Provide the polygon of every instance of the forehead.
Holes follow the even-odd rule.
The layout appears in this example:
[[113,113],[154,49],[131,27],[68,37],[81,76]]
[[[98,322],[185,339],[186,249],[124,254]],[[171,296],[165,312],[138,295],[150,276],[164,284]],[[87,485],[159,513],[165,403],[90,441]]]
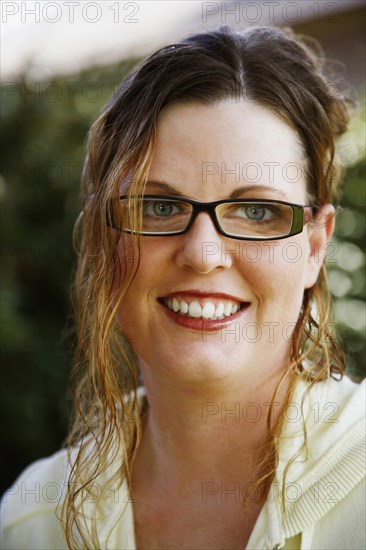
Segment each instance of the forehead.
[[[156,148],[148,180],[157,180],[184,186],[191,194],[214,191],[217,198],[225,198],[236,184],[277,185],[287,192],[303,193],[305,189],[305,160],[300,140],[294,129],[272,111],[256,103],[244,100],[239,101],[230,100],[223,102],[206,105],[196,102],[172,105],[163,110],[158,119]],[[222,197],[218,197],[216,193],[221,193]]]

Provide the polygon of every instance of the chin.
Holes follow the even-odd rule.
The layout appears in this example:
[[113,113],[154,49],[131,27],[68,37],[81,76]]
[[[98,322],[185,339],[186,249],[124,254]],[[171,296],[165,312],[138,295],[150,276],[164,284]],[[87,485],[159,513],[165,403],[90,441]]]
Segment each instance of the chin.
[[227,379],[238,376],[246,362],[242,354],[239,358],[237,353],[233,353],[233,349],[229,349],[230,345],[221,344],[221,349],[216,345],[209,345],[208,341],[205,345],[201,342],[199,346],[195,345],[190,345],[190,351],[187,350],[187,346],[181,350],[175,349],[159,355],[160,356],[151,362],[151,353],[149,356],[150,362],[143,359],[144,369],[148,369],[152,372],[163,372],[165,376],[183,382],[204,382]]

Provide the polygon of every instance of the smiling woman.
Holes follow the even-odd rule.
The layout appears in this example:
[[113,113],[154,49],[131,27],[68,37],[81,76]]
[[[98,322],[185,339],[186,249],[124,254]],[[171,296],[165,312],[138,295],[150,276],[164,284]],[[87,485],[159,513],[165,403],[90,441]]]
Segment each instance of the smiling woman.
[[[320,57],[290,33],[270,28],[253,28],[241,33],[224,28],[199,34],[154,53],[125,80],[90,131],[83,183],[83,210],[75,229],[79,250],[76,296],[78,347],[75,358],[76,412],[66,449],[29,467],[3,498],[3,548],[217,548],[299,548],[308,549],[363,548],[364,424],[362,389],[344,376],[344,357],[334,334],[324,260],[326,245],[333,233],[339,171],[333,141],[345,131],[348,120],[346,102],[324,79]],[[19,487],[42,486],[40,502],[24,502]],[[54,499],[47,493],[50,486],[63,489]]]
[[[263,382],[274,376],[265,399],[270,398],[282,372],[284,361],[291,356],[289,339],[283,341],[282,330],[276,330],[273,341],[263,338],[256,346],[242,338],[235,342],[235,330],[242,334],[248,324],[264,328],[264,322],[278,321],[280,327],[296,325],[305,289],[315,285],[321,263],[310,249],[322,251],[332,229],[333,206],[322,206],[323,225],[303,228],[303,208],[298,206],[307,202],[306,182],[303,177],[295,184],[285,178],[285,166],[292,163],[300,166],[304,164],[303,154],[295,131],[267,108],[246,99],[205,105],[196,101],[166,107],[158,120],[154,154],[146,187],[148,210],[142,209],[142,231],[151,237],[143,240],[140,253],[140,266],[118,309],[117,318],[123,331],[130,322],[139,327],[140,336],[133,349],[150,367],[143,371],[145,385],[161,371],[186,379],[203,379],[206,389],[212,377],[222,380],[221,391],[224,399],[242,400],[242,396],[225,392],[224,378],[230,385],[235,381],[239,387],[248,386],[248,377],[261,387],[259,395],[248,393],[246,400],[263,398]],[[202,159],[215,160],[219,166],[255,162],[263,176],[254,191],[250,182],[237,182],[234,174],[228,174],[223,182],[220,170],[202,185]],[[275,262],[271,262],[266,240],[289,236],[302,253],[298,261],[290,263],[279,241],[275,253]],[[239,256],[243,257],[253,238],[262,252],[260,262],[237,261],[231,251],[231,240],[223,240],[222,235],[239,238]],[[204,204],[205,211],[195,217],[179,214],[183,209],[181,196]],[[227,254],[203,254],[203,243],[215,244],[216,251],[223,241],[227,247]],[[265,171],[266,162],[275,160],[277,164],[273,186],[269,186]],[[211,303],[219,312],[224,307],[223,319],[208,319],[207,314],[212,308]],[[147,215],[151,210],[151,192],[156,198],[160,213]],[[301,223],[295,224],[297,236],[291,233],[294,217],[292,208],[301,215]],[[174,311],[173,300],[182,301],[182,291],[185,297],[183,311]],[[158,180],[173,188],[174,202],[166,198],[166,187],[159,184]],[[213,222],[207,210],[209,201],[217,200]],[[202,331],[217,331],[202,346]],[[176,212],[167,219],[166,209],[173,204]],[[187,334],[181,327],[196,330],[195,334]],[[174,239],[167,236],[179,229],[179,234]],[[290,202],[286,204],[275,202],[284,197]],[[262,136],[259,141],[252,138],[257,132]],[[236,196],[235,202],[220,202]],[[124,255],[124,244],[120,248],[120,257]],[[207,137],[201,140],[202,130]],[[273,222],[275,208],[278,213]],[[270,355],[277,358],[269,362]]]

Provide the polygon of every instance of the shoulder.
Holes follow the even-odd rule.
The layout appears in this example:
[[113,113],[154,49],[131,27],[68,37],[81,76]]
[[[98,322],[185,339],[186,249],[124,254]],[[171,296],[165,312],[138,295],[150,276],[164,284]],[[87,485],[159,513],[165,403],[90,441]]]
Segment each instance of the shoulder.
[[36,461],[25,469],[10,488],[4,493],[1,503],[1,548],[7,549],[36,548],[67,548],[61,529],[59,520],[57,516],[57,508],[66,487],[68,463],[67,450],[62,450],[49,457]]
[[336,505],[315,525],[312,537],[312,544],[311,548],[319,548],[331,550],[342,550],[346,549],[359,550],[366,548],[366,531],[363,527],[365,520],[365,502],[366,482],[365,477],[342,499],[338,499],[336,491],[334,497],[337,501]]
[[[329,377],[328,379],[315,383],[311,388],[311,396],[324,404],[326,402],[335,402],[342,409],[347,406],[348,402],[351,400],[356,399],[360,401],[364,401],[366,379],[358,383],[352,381],[348,376],[344,376],[340,379],[336,379]],[[309,383],[299,380],[297,386],[296,394],[298,398],[309,389]],[[365,408],[363,408],[363,412],[365,412]]]
[[366,379],[365,379],[358,383],[354,382],[348,376],[343,376],[341,380],[337,380],[330,378],[325,381],[319,383],[314,387],[322,388],[322,392],[326,397],[331,398],[333,397],[341,409],[345,409],[351,401],[356,401],[360,404],[361,408],[359,408],[357,412],[364,415],[365,413],[365,395]]
[[328,379],[317,383],[311,387],[303,381],[298,382],[293,399],[289,406],[289,410],[285,419],[285,434],[295,435],[303,431],[303,422],[305,422],[309,444],[316,443],[316,453],[318,457],[325,451],[332,447],[337,440],[344,439],[349,439],[351,432],[360,435],[365,421],[365,380],[358,384],[344,376],[341,380]]
[[330,450],[334,454],[334,447],[338,445],[338,456],[352,447],[362,444],[365,434],[365,380],[359,384],[352,382],[348,377],[344,377],[339,381],[331,379],[315,385],[311,392],[311,396],[308,402],[307,417],[307,425],[309,429],[309,444],[311,444],[314,461]]
[[[360,528],[365,512],[364,490],[365,482],[365,381],[358,385],[345,377],[339,381],[330,379],[316,384],[308,392],[308,385],[300,381],[294,395],[294,403],[297,407],[301,404],[302,414],[297,422],[288,421],[285,428],[286,440],[282,447],[277,479],[281,482],[291,458],[296,457],[289,470],[286,479],[286,512],[285,526],[286,538],[299,533],[311,532],[314,536],[313,543],[307,542],[309,548],[363,548],[364,538]],[[304,445],[304,427],[306,427],[306,441]],[[349,526],[349,533],[345,533],[345,526]],[[313,546],[315,540],[318,546]],[[343,519],[347,516],[347,522]]]
[[[286,463],[294,453],[301,451],[298,459],[293,466],[293,475],[297,478],[306,479],[309,484],[320,477],[330,475],[334,481],[339,477],[338,481],[344,488],[345,494],[360,482],[365,474],[365,381],[360,384],[355,383],[346,377],[339,381],[331,379],[315,384],[309,391],[309,386],[303,382],[299,383],[294,396],[294,403],[301,412],[293,423],[288,416],[284,432],[288,439],[283,448],[283,459]],[[304,427],[306,431],[306,438],[304,441]]]

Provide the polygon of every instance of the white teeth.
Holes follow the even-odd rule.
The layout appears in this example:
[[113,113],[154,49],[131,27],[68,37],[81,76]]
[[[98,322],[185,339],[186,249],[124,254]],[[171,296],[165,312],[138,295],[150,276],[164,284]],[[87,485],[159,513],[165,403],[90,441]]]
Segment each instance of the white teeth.
[[215,314],[215,316],[218,318],[222,317],[222,316],[224,312],[224,305],[225,304],[221,303],[216,307]]
[[225,305],[224,310],[224,315],[227,316],[231,315],[232,309],[233,304],[230,302],[229,302]]
[[189,316],[196,318],[197,318],[201,317],[202,313],[202,309],[200,305],[197,301],[193,301],[189,306]]
[[210,320],[222,320],[236,313],[240,308],[240,304],[236,303],[228,302],[225,304],[221,302],[216,306],[213,302],[207,301],[202,306],[198,301],[194,301],[188,304],[185,300],[180,301],[176,298],[171,299],[166,299],[165,303],[168,307],[170,309],[176,313],[179,313],[188,317],[205,319]]
[[186,314],[188,312],[189,308],[188,304],[184,301],[183,300],[180,304],[180,309],[181,313]]
[[215,314],[215,307],[213,303],[209,302],[206,302],[202,310],[202,317],[206,319],[212,318]]

